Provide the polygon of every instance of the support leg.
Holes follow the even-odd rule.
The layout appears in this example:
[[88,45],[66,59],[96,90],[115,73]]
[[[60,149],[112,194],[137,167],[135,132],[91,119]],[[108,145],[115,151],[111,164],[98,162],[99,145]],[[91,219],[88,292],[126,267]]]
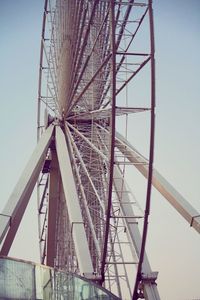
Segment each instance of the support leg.
[[56,128],[56,147],[59,165],[62,181],[64,193],[65,195],[69,218],[71,225],[73,238],[76,252],[81,273],[87,277],[92,277],[93,273],[93,267],[87,239],[82,217],[80,205],[76,188],[69,154],[64,134],[61,128],[58,125]]
[[6,237],[0,252],[0,255],[8,255],[11,246],[23,216],[31,195],[34,188],[43,164],[45,160],[47,151],[51,142],[52,137],[54,129],[54,127],[52,124],[44,133],[41,138],[27,165],[11,195],[0,217],[0,242]]

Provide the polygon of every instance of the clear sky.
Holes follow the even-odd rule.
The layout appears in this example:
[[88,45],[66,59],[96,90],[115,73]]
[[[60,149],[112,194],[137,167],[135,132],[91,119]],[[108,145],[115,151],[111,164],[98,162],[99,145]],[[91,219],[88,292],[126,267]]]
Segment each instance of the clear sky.
[[[190,203],[200,211],[200,189],[199,178],[200,162],[199,158],[200,150],[200,128],[199,124],[200,104],[200,0],[176,0],[172,1],[154,0],[153,4],[154,8],[156,47],[156,131],[155,166],[177,189]],[[43,0],[29,1],[25,0],[11,1],[0,0],[0,79],[0,91],[1,110],[0,129],[1,145],[0,166],[1,170],[0,177],[0,209],[3,207],[36,144],[36,120],[38,75],[40,40],[43,9]],[[152,196],[152,207],[150,221],[148,241],[148,254],[153,270],[159,271],[158,286],[162,300],[183,300],[200,298],[200,237],[155,190]],[[24,226],[20,229],[20,234],[11,252],[11,256],[22,257],[31,260],[37,260],[38,251],[34,245],[37,241],[37,220],[31,216],[36,212],[35,197],[33,197],[29,210],[26,214]]]

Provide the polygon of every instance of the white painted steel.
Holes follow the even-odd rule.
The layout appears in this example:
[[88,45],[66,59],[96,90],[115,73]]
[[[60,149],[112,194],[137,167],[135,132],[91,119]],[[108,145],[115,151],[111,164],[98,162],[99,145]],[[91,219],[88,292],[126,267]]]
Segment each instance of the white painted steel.
[[[99,257],[101,256],[101,251],[98,239],[97,238],[96,233],[94,229],[94,225],[92,220],[86,197],[85,193],[81,180],[77,166],[75,160],[74,162],[74,157],[72,157],[74,166],[76,173],[76,174],[81,191],[83,200],[83,202],[87,216],[89,226],[93,236],[93,238]],[[70,139],[77,154],[82,164],[82,166],[85,172],[88,179],[93,187],[94,191],[96,192],[95,194],[98,198],[101,204],[101,201],[91,179],[87,171],[87,169],[82,159],[77,147],[73,141],[71,134],[69,130],[66,125],[65,131],[66,129],[67,134]],[[73,150],[71,145],[69,142],[69,147],[71,151],[72,153],[73,151]],[[105,209],[103,205],[104,211]]]
[[[111,112],[111,108],[106,108],[108,109],[101,109],[87,112],[83,113],[80,113],[77,117],[75,116],[68,117],[68,120],[73,120],[77,118],[79,120],[92,120],[97,119],[95,120],[109,119]],[[131,113],[135,113],[144,112],[150,109],[146,108],[132,108],[120,107],[116,107],[116,116],[119,116]]]
[[31,157],[22,174],[9,199],[6,204],[5,208],[4,208],[0,217],[0,241],[1,243],[6,234],[10,226],[10,230],[15,225],[14,231],[16,231],[21,221],[24,212],[28,203],[42,167],[45,160],[48,149],[51,142],[52,137],[54,129],[54,125],[51,125],[43,134]]
[[90,278],[94,272],[88,244],[87,240],[80,206],[78,197],[71,164],[68,150],[66,142],[65,136],[62,130],[59,126],[56,126],[56,147],[59,165],[62,180],[63,188],[66,200],[71,227],[71,233],[73,237],[75,248],[80,270],[81,274],[85,276]]
[[[152,184],[164,197],[181,215],[199,234],[200,232],[200,215],[198,211],[194,208],[192,206],[171,184],[154,168],[153,173]],[[148,163],[147,159],[140,154],[123,136],[117,133],[115,142],[116,146],[125,156],[129,161],[133,163],[138,170],[147,178],[148,174]]]
[[91,141],[87,139],[89,138],[87,138],[79,131],[73,126],[67,122],[66,122],[69,127],[70,128],[85,141],[89,144],[88,145],[106,161],[108,161],[109,160],[107,156],[102,153],[92,142],[89,142]]
[[90,175],[89,172],[88,172],[84,162],[78,149],[78,148],[74,142],[72,138],[71,134],[69,130],[66,125],[66,129],[68,133],[68,137],[69,136],[74,148],[77,155],[85,172],[85,174],[87,177],[92,187],[96,197],[98,199],[99,203],[101,206],[104,213],[105,213],[105,202],[104,204],[101,198],[100,200],[100,197],[97,191]]
[[[138,226],[137,222],[133,222],[137,217],[134,212],[129,195],[128,190],[124,181],[122,174],[116,165],[114,168],[114,184],[116,192],[117,193],[124,220],[129,233],[132,244],[139,258],[141,246],[141,235]],[[142,281],[144,288],[144,292],[146,296],[145,299],[158,300],[160,299],[155,281],[156,280],[152,280],[152,272],[146,253],[145,253],[143,262],[142,267],[142,274],[147,280]],[[123,184],[123,193],[121,193],[121,188]]]

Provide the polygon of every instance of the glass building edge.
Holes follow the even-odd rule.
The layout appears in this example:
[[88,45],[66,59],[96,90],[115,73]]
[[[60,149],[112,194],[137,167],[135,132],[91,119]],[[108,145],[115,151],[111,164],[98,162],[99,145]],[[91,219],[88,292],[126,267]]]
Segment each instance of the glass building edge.
[[86,300],[93,300],[97,299],[102,300],[121,300],[109,291],[95,283],[76,274],[72,273],[66,273],[62,271],[28,261],[24,261],[24,260],[0,256],[0,299],[31,299],[42,300],[57,299]]

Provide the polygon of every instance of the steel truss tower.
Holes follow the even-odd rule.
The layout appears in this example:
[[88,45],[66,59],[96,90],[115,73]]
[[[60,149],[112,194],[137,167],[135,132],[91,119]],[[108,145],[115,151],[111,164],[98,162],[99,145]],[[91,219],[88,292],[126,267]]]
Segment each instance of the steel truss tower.
[[[7,256],[34,187],[37,185],[41,263],[68,272],[76,273],[98,283],[122,299],[138,299],[159,300],[156,282],[157,272],[152,272],[145,250],[150,204],[151,188],[152,184],[196,230],[200,233],[200,218],[198,213],[153,167],[155,96],[155,80],[154,37],[152,1],[115,0],[45,0],[41,45],[38,102],[38,144],[27,166],[0,217],[1,255]],[[146,195],[141,208],[130,190],[126,181],[126,170],[135,167],[146,179]],[[145,137],[147,159],[127,141],[127,133],[136,129],[128,127],[128,122],[135,119],[147,120],[148,126],[139,134]]]

